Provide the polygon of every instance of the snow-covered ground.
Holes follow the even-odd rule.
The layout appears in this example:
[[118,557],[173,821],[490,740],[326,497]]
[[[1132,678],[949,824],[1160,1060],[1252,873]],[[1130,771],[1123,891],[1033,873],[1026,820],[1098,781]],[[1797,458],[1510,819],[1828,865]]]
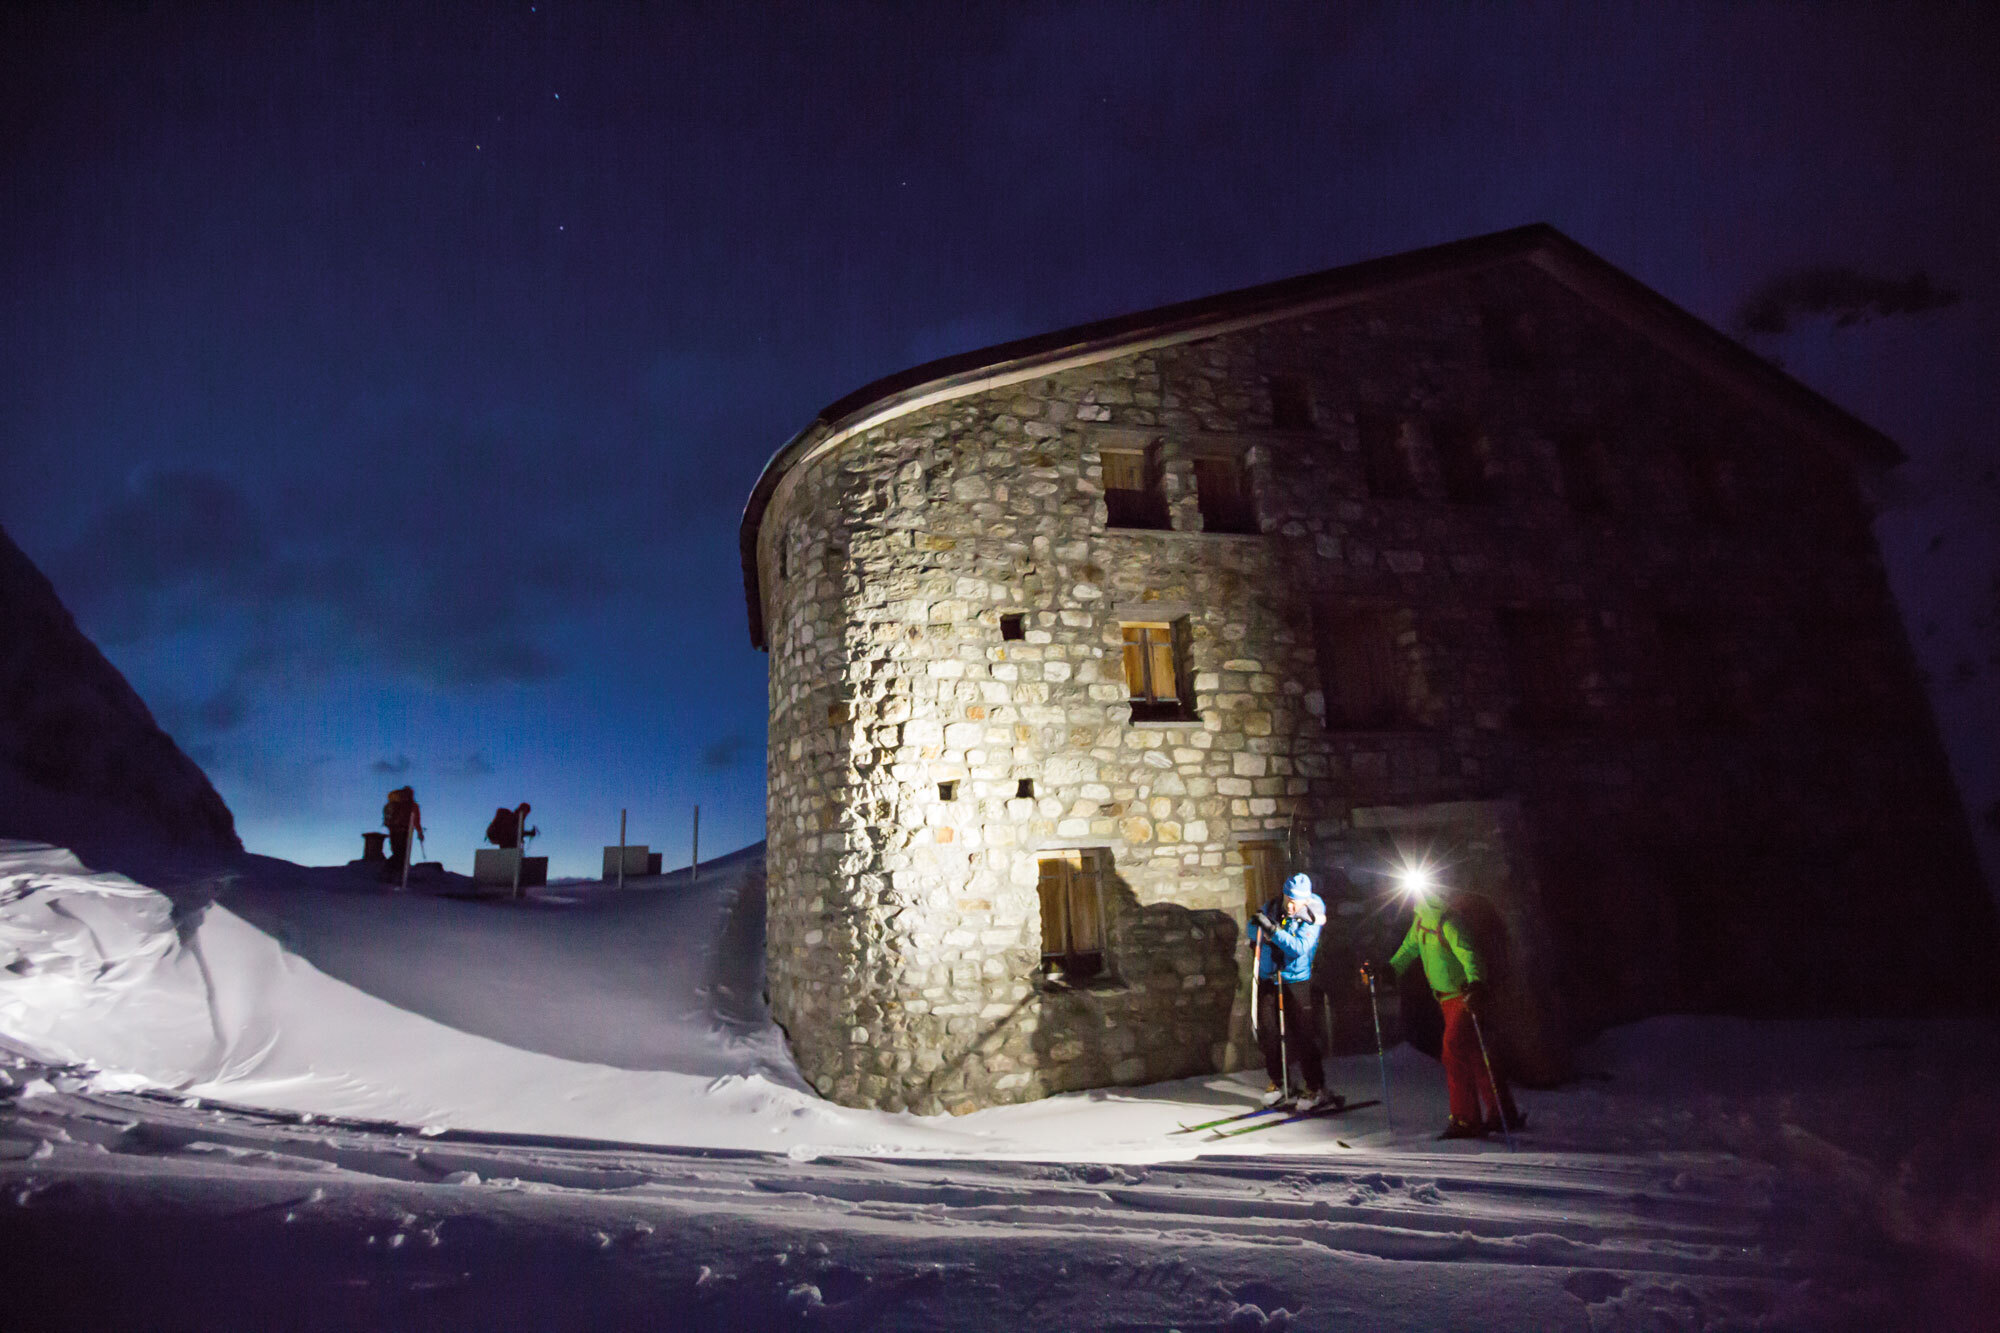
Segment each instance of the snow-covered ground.
[[[1518,1144],[1432,1142],[1445,1113],[1438,1065],[1405,1047],[1388,1059],[1393,1128],[1380,1104],[1224,1141],[1174,1130],[1250,1104],[1248,1076],[1207,1077],[936,1119],[836,1108],[802,1085],[761,1002],[761,858],[756,852],[624,890],[561,884],[520,903],[393,895],[343,869],[310,870],[254,857],[154,888],[88,870],[57,849],[0,842],[0,1038],[7,1055],[0,1137],[0,1326],[120,1328],[378,1327],[1128,1329],[1822,1329],[1991,1327],[2000,1301],[2000,1028],[1977,1021],[1773,1023],[1671,1017],[1614,1031],[1583,1052],[1577,1084],[1523,1097],[1533,1122]],[[1358,1099],[1381,1096],[1374,1057],[1336,1061],[1332,1085]]]

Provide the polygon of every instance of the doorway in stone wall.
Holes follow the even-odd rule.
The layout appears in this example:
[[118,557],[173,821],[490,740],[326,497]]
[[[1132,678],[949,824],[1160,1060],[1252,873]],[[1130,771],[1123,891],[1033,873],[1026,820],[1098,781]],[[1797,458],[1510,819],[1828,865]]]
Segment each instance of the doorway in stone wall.
[[[1373,884],[1364,892],[1383,906],[1395,940],[1399,943],[1413,915],[1407,901],[1396,901],[1395,871],[1402,865],[1425,862],[1449,892],[1453,912],[1471,936],[1493,978],[1497,1037],[1513,1076],[1524,1083],[1546,1085],[1568,1076],[1569,1037],[1555,980],[1556,955],[1537,878],[1523,853],[1520,810],[1511,799],[1355,808],[1351,814],[1352,833],[1345,853],[1352,864],[1372,872]],[[1402,1020],[1414,1043],[1425,1035],[1424,1020],[1435,1011],[1427,987],[1419,986]]]

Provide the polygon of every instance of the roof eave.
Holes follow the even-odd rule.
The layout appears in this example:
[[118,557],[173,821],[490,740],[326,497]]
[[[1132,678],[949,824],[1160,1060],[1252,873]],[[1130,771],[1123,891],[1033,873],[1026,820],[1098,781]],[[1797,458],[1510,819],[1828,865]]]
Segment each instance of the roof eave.
[[1887,436],[1546,223],[1530,225],[1098,321],[932,361],[872,382],[830,405],[768,460],[746,504],[739,534],[752,645],[767,650],[756,545],[763,517],[783,478],[812,454],[925,405],[1103,360],[1377,297],[1401,287],[1522,260],[1534,263],[1555,280],[1625,317],[1627,323],[1755,398],[1785,404],[1802,426],[1845,442],[1851,460],[1879,474],[1903,461],[1902,451]]

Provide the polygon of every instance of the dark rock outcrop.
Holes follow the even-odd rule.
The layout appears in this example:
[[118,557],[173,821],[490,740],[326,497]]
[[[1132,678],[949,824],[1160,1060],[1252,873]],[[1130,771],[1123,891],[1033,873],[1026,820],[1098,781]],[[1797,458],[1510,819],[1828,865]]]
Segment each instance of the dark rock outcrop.
[[201,770],[158,725],[137,693],[77,626],[47,578],[0,529],[0,836],[68,845],[132,840],[201,849],[241,850],[231,813]]

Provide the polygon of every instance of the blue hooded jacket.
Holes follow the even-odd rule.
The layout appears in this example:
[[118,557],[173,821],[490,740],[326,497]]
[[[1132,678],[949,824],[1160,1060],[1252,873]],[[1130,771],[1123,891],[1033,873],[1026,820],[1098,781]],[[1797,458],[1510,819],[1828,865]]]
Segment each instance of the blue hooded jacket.
[[1324,901],[1312,890],[1309,878],[1299,873],[1286,882],[1284,898],[1303,905],[1303,914],[1287,918],[1283,914],[1283,900],[1273,899],[1261,910],[1277,924],[1276,930],[1263,931],[1254,920],[1246,924],[1245,938],[1254,945],[1262,934],[1262,947],[1258,949],[1257,974],[1260,979],[1279,977],[1288,983],[1310,980],[1319,935],[1327,917]]

